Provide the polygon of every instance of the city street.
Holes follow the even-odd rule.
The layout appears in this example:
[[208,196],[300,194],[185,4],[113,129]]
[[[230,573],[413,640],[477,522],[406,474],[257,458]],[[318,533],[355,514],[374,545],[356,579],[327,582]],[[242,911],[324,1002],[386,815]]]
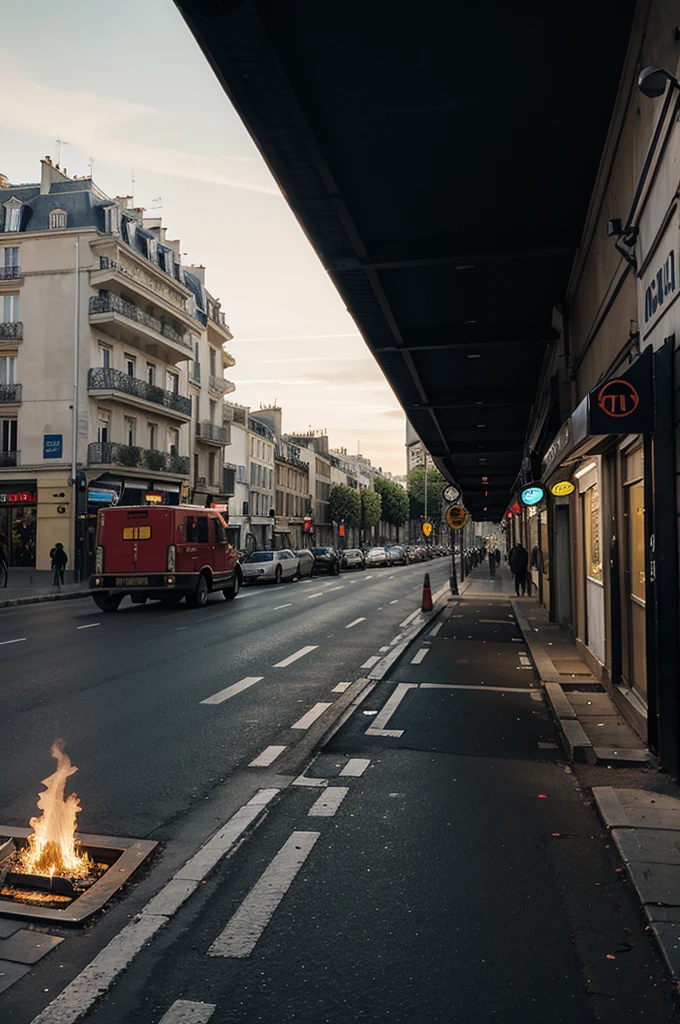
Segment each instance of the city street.
[[[22,826],[33,812],[39,781],[51,771],[49,745],[61,733],[79,771],[72,783],[84,803],[79,827],[90,832],[157,838],[165,847],[90,929],[47,929],[66,940],[0,997],[0,1020],[15,1024],[45,1024],[81,1020],[111,1024],[358,1021],[610,1022],[675,1020],[670,982],[587,795],[563,760],[508,600],[508,573],[492,582],[485,566],[475,573],[466,595],[447,604],[320,751],[303,751],[305,715],[318,705],[342,700],[340,684],[365,676],[419,605],[422,565],[244,591],[233,606],[217,598],[202,612],[131,608],[103,617],[85,601],[11,611],[1,619],[3,671],[9,687],[0,735],[10,782],[3,788],[1,820]],[[186,859],[227,822],[233,833],[223,862],[191,882]],[[434,591],[447,582],[450,562],[446,558],[429,564]],[[271,746],[286,747],[270,765],[247,767]],[[115,984],[96,1005],[102,976],[113,968]],[[100,973],[95,983],[83,969],[98,954]],[[243,814],[259,826],[241,842]]]

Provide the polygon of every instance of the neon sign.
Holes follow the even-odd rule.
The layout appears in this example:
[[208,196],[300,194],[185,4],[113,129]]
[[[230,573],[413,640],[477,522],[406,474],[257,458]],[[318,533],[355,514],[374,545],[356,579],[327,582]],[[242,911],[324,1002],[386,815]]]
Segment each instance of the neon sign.
[[33,504],[37,502],[37,497],[36,492],[25,491],[23,492],[0,492],[0,504]]
[[521,492],[520,497],[521,503],[528,507],[536,506],[545,496],[545,489],[541,484],[533,483],[525,487]]

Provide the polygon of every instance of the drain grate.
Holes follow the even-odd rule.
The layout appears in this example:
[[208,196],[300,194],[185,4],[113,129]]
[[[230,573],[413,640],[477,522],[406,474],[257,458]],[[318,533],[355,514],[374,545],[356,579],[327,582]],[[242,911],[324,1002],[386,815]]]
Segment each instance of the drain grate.
[[13,875],[6,869],[15,849],[15,840],[20,843],[31,835],[31,829],[0,825],[0,879],[5,878],[0,895],[0,916],[57,922],[66,925],[80,924],[100,909],[129,879],[133,873],[158,845],[153,841],[76,833],[76,838],[84,852],[88,853],[94,862],[101,865],[102,874],[83,892],[73,888],[68,880],[58,879],[59,885],[50,890],[43,877]]

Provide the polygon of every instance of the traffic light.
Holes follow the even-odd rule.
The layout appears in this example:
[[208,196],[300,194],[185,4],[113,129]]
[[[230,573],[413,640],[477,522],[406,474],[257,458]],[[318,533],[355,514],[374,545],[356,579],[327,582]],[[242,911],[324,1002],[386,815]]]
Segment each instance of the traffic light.
[[338,528],[338,534],[340,538],[344,538],[345,536],[345,526],[344,521],[341,521]]
[[82,493],[86,491],[87,487],[87,476],[86,471],[82,470],[77,473],[76,480],[77,491]]
[[308,533],[312,533],[312,521],[311,516],[304,516],[304,522],[303,526],[304,532]]

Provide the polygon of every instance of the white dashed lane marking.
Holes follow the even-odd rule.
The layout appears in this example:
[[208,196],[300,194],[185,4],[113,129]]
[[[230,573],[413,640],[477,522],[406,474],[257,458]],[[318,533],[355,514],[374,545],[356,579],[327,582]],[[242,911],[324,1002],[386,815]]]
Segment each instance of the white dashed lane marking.
[[276,606],[272,609],[274,610],[280,610],[292,606],[292,603],[287,603],[282,605]]
[[300,649],[290,656],[275,664],[273,667],[280,668],[286,667],[308,654],[312,651],[317,649],[319,645],[309,645]]
[[96,626],[98,626],[102,623],[96,622],[95,623],[91,623],[83,625],[77,627],[77,630],[87,629],[88,628],[92,628]]
[[159,1024],[207,1024],[216,1009],[216,1004],[209,1004],[201,1002],[195,1002],[184,1000],[176,1000],[160,1020]]
[[323,817],[333,817],[349,791],[346,787],[327,787],[324,792],[317,799],[308,813],[308,816]]
[[336,693],[342,693],[353,684],[348,681],[346,682],[340,682],[333,688],[331,692]]
[[366,617],[360,617],[354,620],[345,627],[347,629],[352,628],[362,622],[366,620]]
[[219,704],[261,681],[263,677],[246,677],[241,680],[229,686],[200,702],[202,704],[214,705]]
[[376,663],[381,660],[379,656],[370,656],[360,667],[363,669],[369,669],[373,668]]
[[286,745],[280,746],[273,745],[267,747],[261,754],[248,764],[249,767],[269,767],[277,757],[286,749]]
[[416,654],[412,660],[410,664],[419,664],[422,662],[429,650],[428,648],[421,648]]
[[300,730],[306,730],[331,706],[331,702],[319,702],[290,728]]
[[24,642],[27,638],[18,638],[16,639],[0,642],[0,646],[5,645],[7,645],[20,642]]
[[340,777],[360,777],[369,766],[370,764],[370,759],[356,758],[351,758],[340,773]]

